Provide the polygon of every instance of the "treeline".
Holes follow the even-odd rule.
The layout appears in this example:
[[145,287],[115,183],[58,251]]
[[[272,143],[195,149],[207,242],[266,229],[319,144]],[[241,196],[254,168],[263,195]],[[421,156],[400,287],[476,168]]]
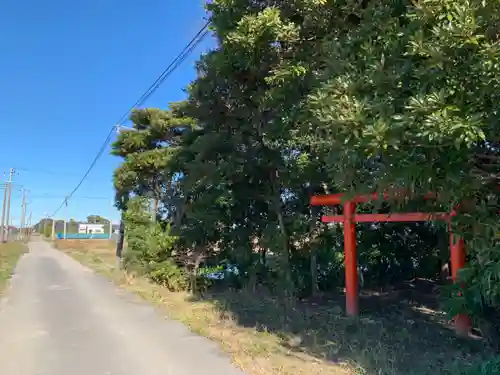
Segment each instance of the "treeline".
[[[77,221],[73,219],[69,219],[66,225],[66,230],[68,234],[74,234],[78,233],[78,225],[84,223],[104,224],[104,233],[109,233],[109,225],[110,221],[107,219],[98,215],[89,215],[85,222],[81,221]],[[37,232],[48,237],[52,236],[52,231],[53,219],[49,218],[43,218],[32,227]],[[64,230],[64,220],[55,220],[55,233],[62,233]]]
[[[461,276],[467,285],[461,297],[454,293],[449,312],[466,312],[486,322],[498,315],[500,303],[500,246],[495,236],[499,231],[500,133],[498,103],[500,96],[500,2],[475,0],[381,1],[303,0],[272,1],[214,0],[207,6],[216,47],[201,57],[197,64],[198,78],[189,85],[187,99],[166,109],[137,109],[130,118],[136,131],[121,133],[112,152],[124,159],[114,176],[117,205],[124,213],[128,238],[127,266],[149,273],[151,277],[175,290],[189,288],[200,290],[209,286],[199,269],[237,266],[238,273],[228,272],[224,283],[233,287],[264,288],[288,300],[334,290],[343,286],[343,257],[342,228],[320,224],[320,216],[330,210],[310,207],[309,198],[314,194],[342,192],[352,194],[403,188],[410,193],[407,199],[359,207],[365,212],[458,210],[452,227],[467,240],[468,266]],[[359,263],[365,286],[387,286],[418,276],[436,279],[449,256],[446,225],[424,224],[358,225]],[[437,200],[429,201],[418,198],[431,191],[437,194]]]

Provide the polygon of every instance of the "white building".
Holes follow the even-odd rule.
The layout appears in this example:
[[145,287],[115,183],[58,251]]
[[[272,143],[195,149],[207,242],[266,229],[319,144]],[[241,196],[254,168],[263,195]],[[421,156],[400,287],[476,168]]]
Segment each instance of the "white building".
[[104,230],[104,224],[79,224],[78,227],[78,233],[81,234],[101,234],[105,233]]

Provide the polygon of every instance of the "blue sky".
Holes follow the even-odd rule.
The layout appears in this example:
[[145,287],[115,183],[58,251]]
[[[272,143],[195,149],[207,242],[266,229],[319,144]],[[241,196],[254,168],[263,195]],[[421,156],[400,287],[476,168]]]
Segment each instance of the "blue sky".
[[[205,23],[204,0],[93,0],[79,1],[57,0],[3,0],[0,5],[0,151],[0,172],[4,180],[10,167],[16,167],[15,184],[29,190],[29,208],[33,213],[33,223],[37,222],[46,212],[50,215],[62,203],[64,195],[74,188],[87,169],[111,127],[166,67]],[[112,206],[112,172],[121,160],[109,155],[109,149],[69,203],[67,215],[80,220],[91,214],[98,214],[118,220],[119,214]],[[201,54],[214,44],[208,37],[184,63],[143,106],[150,107],[166,107],[169,102],[183,99],[185,86],[195,78],[194,64]],[[20,220],[21,192],[14,190],[12,202],[12,215],[15,226]]]

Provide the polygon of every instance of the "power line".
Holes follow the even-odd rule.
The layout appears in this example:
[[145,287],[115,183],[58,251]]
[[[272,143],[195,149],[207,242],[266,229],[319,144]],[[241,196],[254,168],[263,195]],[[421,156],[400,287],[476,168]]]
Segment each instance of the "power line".
[[[24,188],[23,185],[16,184],[12,183],[11,185],[12,189],[12,191],[14,191],[18,192],[23,191]],[[0,190],[4,190],[5,186],[5,183],[0,183]]]
[[[54,195],[46,194],[48,195],[41,194],[43,195],[39,195],[31,196],[31,198],[42,199],[65,199],[65,196],[58,195]],[[102,197],[84,196],[79,196],[78,199],[93,200],[106,200],[110,201],[112,199],[109,197]]]
[[101,147],[96,155],[88,169],[80,181],[77,185],[72,191],[64,200],[54,213],[50,216],[55,216],[59,211],[68,201],[80,187],[83,183],[97,162],[104,152],[111,139],[112,135],[114,131],[114,127],[112,127]]
[[173,72],[187,57],[194,49],[204,38],[208,33],[207,29],[210,22],[207,22],[197,33],[177,56],[148,88],[141,96],[120,118],[116,123],[119,124],[124,121],[132,110],[137,107],[144,103],[161,85]]
[[[60,176],[61,172],[59,171],[52,170],[48,170],[32,169],[24,167],[14,167],[17,171],[33,173],[38,174],[42,174],[56,176]],[[77,176],[77,174],[75,173],[69,173],[65,171],[65,175]]]
[[111,128],[100,148],[86,172],[80,181],[72,191],[51,216],[55,216],[81,186],[91,171],[106,149],[118,124],[124,121],[135,108],[143,104],[163,83],[185,60],[206,36],[209,33],[208,28],[210,22],[207,22],[198,32],[177,56],[139,98],[119,119]]
[[[12,189],[12,191],[21,191],[23,190],[22,185],[19,185],[13,184],[10,186],[17,187],[15,186],[20,186],[20,187]],[[3,190],[4,188],[4,186],[5,184],[1,185],[0,186],[0,190]]]

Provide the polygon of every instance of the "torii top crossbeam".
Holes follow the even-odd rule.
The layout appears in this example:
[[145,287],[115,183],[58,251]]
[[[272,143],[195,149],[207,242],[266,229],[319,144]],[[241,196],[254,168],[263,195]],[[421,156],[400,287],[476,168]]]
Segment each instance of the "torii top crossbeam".
[[[448,220],[455,213],[446,213],[442,212],[430,213],[413,212],[411,213],[372,214],[353,214],[354,222],[362,223],[373,222],[414,222],[427,221]],[[398,190],[388,193],[374,193],[366,195],[358,195],[346,200],[344,194],[333,194],[318,196],[312,196],[310,202],[311,206],[333,206],[348,203],[353,204],[366,203],[378,200],[387,200],[401,198],[407,195],[404,190]],[[331,216],[322,216],[322,222],[328,223],[337,222],[344,222],[346,216],[342,215],[335,215]],[[424,195],[424,199],[435,199],[437,195],[433,193],[428,193]]]

